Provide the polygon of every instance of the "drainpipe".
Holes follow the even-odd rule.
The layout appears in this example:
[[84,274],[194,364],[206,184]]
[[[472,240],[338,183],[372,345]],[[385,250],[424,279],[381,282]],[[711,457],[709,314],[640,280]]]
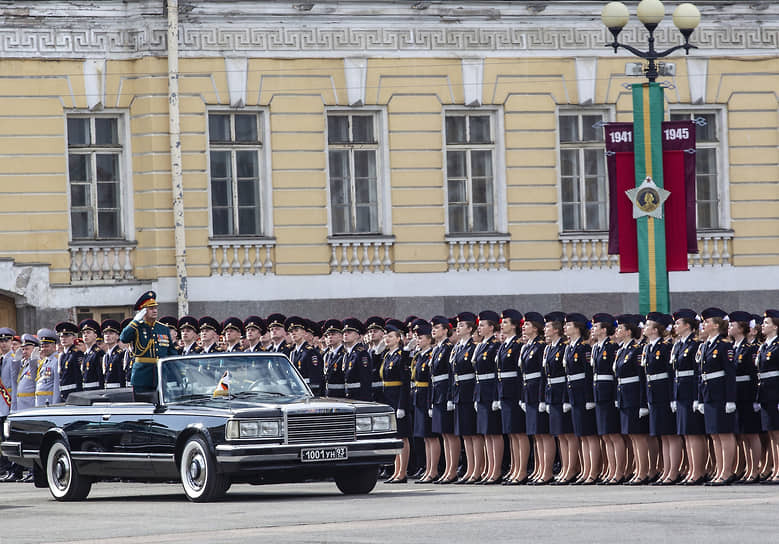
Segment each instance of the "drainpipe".
[[178,54],[179,25],[178,16],[178,0],[167,0],[168,33],[167,38],[169,114],[170,163],[173,203],[176,274],[178,317],[189,314],[188,307],[185,225],[184,216],[182,162],[180,128]]

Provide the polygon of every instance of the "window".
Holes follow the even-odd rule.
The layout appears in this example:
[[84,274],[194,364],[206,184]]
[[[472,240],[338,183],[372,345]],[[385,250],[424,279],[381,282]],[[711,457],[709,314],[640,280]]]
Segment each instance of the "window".
[[261,205],[262,142],[260,136],[263,132],[261,113],[257,112],[213,112],[208,115],[209,135],[212,234],[216,237],[244,237],[259,236],[263,235]]
[[560,171],[562,218],[562,232],[589,231],[601,231],[608,229],[608,186],[606,172],[602,123],[604,119],[604,112],[564,112],[559,113],[558,125],[560,145]]
[[716,113],[699,111],[685,112],[671,112],[670,119],[675,121],[682,120],[696,120],[696,175],[697,229],[717,229],[723,227],[720,220],[720,204],[721,200],[718,167],[718,149],[720,145],[718,119]]
[[68,168],[70,192],[71,231],[73,240],[118,239],[123,237],[122,226],[122,195],[123,187],[122,170],[121,118],[117,116],[88,116],[72,115],[67,118]]
[[381,222],[379,214],[378,179],[379,165],[379,140],[377,136],[377,116],[372,113],[352,113],[340,112],[327,114],[327,130],[331,223],[333,235],[357,234],[376,234],[381,232]]
[[495,231],[495,208],[494,204],[495,184],[495,140],[494,117],[491,111],[461,112],[449,111],[445,117],[446,165],[448,233],[482,233]]

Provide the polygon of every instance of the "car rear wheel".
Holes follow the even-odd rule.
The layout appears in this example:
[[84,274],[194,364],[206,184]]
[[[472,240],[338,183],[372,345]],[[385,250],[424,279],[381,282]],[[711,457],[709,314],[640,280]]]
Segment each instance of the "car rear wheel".
[[215,460],[211,454],[207,445],[203,438],[199,436],[195,436],[187,441],[182,451],[180,470],[180,475],[185,493],[189,500],[195,502],[207,502],[223,497],[231,483],[222,475],[217,472]]
[[75,501],[85,499],[91,490],[91,481],[81,476],[73,461],[69,450],[63,441],[57,440],[50,449],[46,461],[46,479],[52,496],[59,501]]
[[359,494],[367,494],[375,487],[378,477],[378,467],[356,467],[345,470],[336,475],[335,480],[337,486],[340,491],[346,495]]

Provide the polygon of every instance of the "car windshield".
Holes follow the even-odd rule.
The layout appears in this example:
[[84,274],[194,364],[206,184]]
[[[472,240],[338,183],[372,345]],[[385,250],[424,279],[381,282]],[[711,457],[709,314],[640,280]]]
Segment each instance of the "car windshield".
[[163,398],[168,402],[178,402],[196,398],[213,397],[290,396],[306,396],[310,395],[304,383],[289,361],[284,357],[259,354],[213,357],[189,357],[164,361],[161,367],[161,375],[163,387]]

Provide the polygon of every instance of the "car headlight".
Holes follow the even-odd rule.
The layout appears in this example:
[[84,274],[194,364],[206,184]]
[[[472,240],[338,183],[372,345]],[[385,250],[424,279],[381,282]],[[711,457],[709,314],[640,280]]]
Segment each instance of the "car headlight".
[[3,435],[5,439],[10,439],[11,424],[10,420],[6,419],[4,422],[3,427]]
[[378,415],[362,415],[356,417],[356,433],[387,432],[391,432],[396,430],[396,426],[394,416],[391,414],[382,414]]
[[228,440],[235,439],[269,438],[279,438],[282,434],[282,425],[280,420],[231,420],[227,422],[226,437]]

